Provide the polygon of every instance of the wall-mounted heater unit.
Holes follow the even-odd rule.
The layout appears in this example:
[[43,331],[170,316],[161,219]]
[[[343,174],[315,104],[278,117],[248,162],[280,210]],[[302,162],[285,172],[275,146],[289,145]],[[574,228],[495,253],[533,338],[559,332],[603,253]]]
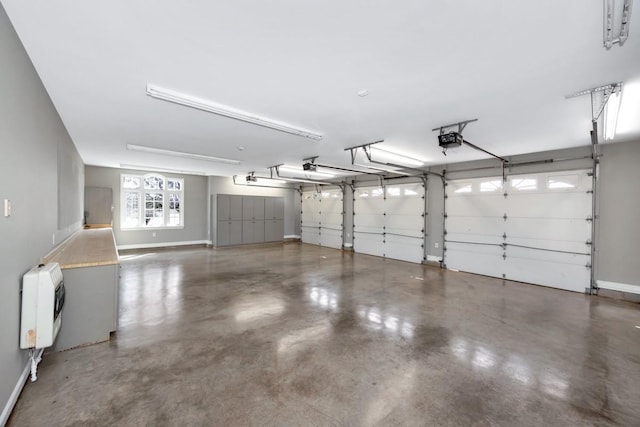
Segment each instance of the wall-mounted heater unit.
[[30,349],[31,369],[32,382],[36,380],[36,369],[41,357],[42,349],[53,345],[61,326],[62,314],[65,298],[65,291],[62,273],[58,263],[41,264],[32,269],[23,276],[20,336],[20,349]]

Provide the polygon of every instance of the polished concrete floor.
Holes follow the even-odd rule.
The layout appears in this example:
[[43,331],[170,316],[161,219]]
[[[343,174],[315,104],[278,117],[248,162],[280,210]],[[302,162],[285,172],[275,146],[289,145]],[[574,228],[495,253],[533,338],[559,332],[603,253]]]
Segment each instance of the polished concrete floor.
[[550,289],[306,245],[286,244],[245,248],[215,249],[194,248],[125,253],[122,260],[119,331],[110,342],[47,355],[40,366],[38,382],[26,384],[9,424],[16,426],[87,425],[351,426],[370,425],[533,426],[640,425],[640,305],[632,303]]

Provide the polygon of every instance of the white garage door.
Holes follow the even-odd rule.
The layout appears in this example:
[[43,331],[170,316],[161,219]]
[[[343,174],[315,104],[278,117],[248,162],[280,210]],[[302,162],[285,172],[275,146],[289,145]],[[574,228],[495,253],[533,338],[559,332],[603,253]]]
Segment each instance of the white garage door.
[[446,207],[446,241],[445,262],[449,268],[574,291],[583,292],[590,287],[591,193],[592,180],[587,170],[521,175],[510,175],[504,184],[501,177],[448,181]]
[[424,230],[425,190],[422,183],[387,185],[384,190],[380,187],[367,187],[357,188],[354,192],[354,251],[379,256],[419,263],[424,260]]
[[320,205],[320,201],[321,197],[319,192],[314,191],[303,192],[301,200],[301,238],[302,242],[319,245],[320,243],[320,214],[321,210]]
[[333,190],[324,190],[320,193],[315,191],[303,192],[302,199],[301,227],[302,231],[302,242],[308,243],[340,249],[342,248],[343,238],[342,240],[343,199],[341,190],[337,189]]

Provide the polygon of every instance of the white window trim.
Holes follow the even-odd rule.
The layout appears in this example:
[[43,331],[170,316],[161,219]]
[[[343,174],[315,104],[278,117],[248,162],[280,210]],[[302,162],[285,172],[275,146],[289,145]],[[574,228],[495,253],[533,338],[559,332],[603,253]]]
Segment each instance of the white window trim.
[[[156,230],[169,230],[184,229],[185,207],[185,188],[184,179],[175,177],[167,176],[157,173],[140,174],[122,173],[120,177],[120,231],[127,231]],[[163,204],[164,226],[147,226],[125,227],[122,225],[126,219],[126,193],[140,193],[140,206],[139,219],[141,223],[144,222],[145,201],[145,193],[158,193],[163,192]],[[176,193],[180,194],[180,225],[171,226],[167,225],[170,213],[168,208],[164,208],[169,205],[169,194]],[[144,177],[157,176],[165,180],[165,188],[162,190],[144,190]],[[124,176],[139,178],[142,186],[138,189],[124,188]],[[175,180],[180,182],[181,190],[169,190],[167,187],[167,180]]]

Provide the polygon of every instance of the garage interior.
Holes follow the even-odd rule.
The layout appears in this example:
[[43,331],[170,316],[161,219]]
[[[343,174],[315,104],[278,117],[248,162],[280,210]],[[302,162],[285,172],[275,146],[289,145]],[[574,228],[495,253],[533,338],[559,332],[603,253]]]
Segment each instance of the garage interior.
[[[464,1],[456,4],[298,4],[290,1],[179,5],[174,3],[79,5],[0,0],[0,140],[3,148],[0,195],[3,200],[0,305],[0,425],[481,425],[634,425],[640,417],[640,310],[640,194],[634,187],[640,179],[640,44],[633,0],[605,0],[591,4],[546,2],[529,5]],[[59,267],[62,278],[51,284],[55,312],[42,317],[53,329],[28,328],[31,303],[27,287],[39,268]],[[37,346],[47,333],[53,342]]]

